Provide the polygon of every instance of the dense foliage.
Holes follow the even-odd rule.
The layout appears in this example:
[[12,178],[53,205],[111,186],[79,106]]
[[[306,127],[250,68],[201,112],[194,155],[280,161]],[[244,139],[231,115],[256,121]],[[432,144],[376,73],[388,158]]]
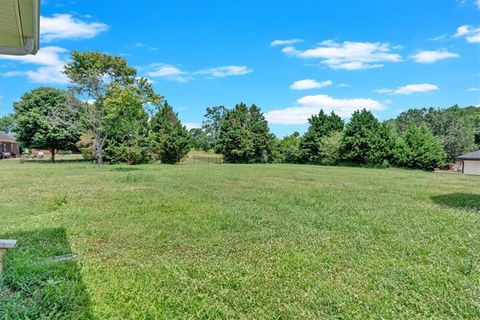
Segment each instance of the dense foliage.
[[456,106],[445,109],[411,109],[401,113],[397,118],[382,123],[368,110],[356,110],[347,124],[334,112],[327,114],[322,110],[308,119],[308,128],[303,136],[296,132],[279,140],[269,132],[268,123],[258,106],[241,103],[230,109],[223,106],[207,107],[202,127],[188,130],[183,126],[174,110],[162,97],[155,93],[150,82],[137,76],[137,70],[129,65],[124,58],[97,52],[78,52],[74,51],[70,62],[65,67],[65,73],[71,81],[69,92],[50,88],[40,88],[26,94],[14,105],[15,115],[0,117],[0,130],[10,132],[13,128],[24,147],[45,148],[51,149],[53,157],[56,150],[78,148],[86,158],[101,163],[105,159],[112,163],[140,164],[158,160],[164,163],[177,163],[183,159],[190,149],[221,153],[227,163],[303,163],[329,165],[344,164],[381,167],[394,166],[429,170],[446,165],[463,153],[480,148],[480,107],[461,108]]
[[6,116],[0,117],[0,131],[2,131],[7,132],[7,133],[12,131],[14,127],[14,123],[15,123],[13,115],[8,115]]
[[150,123],[151,137],[154,146],[153,148],[156,158],[163,163],[170,164],[174,164],[180,162],[187,154],[190,148],[190,137],[187,129],[183,126],[178,118],[178,115],[174,112],[172,107],[165,101],[159,109],[153,116]]
[[271,161],[271,152],[272,136],[270,135],[268,125],[260,109],[255,104],[248,107],[245,103],[241,103],[226,112],[221,124],[215,149],[222,154],[227,162],[234,163],[264,163]]
[[63,90],[52,88],[37,88],[23,95],[20,101],[14,103],[15,119],[16,124],[13,129],[16,135],[17,140],[22,143],[25,147],[34,148],[47,149],[51,151],[52,161],[54,161],[57,149],[70,149],[75,148],[75,144],[79,139],[80,133],[77,129],[78,115],[69,111],[79,105],[79,101]]
[[440,140],[433,135],[427,127],[423,126],[418,126],[411,124],[405,130],[398,144],[396,152],[396,161],[399,166],[409,168],[432,170],[443,165],[444,165],[446,154],[442,147]]
[[312,163],[322,163],[324,154],[321,152],[322,146],[321,140],[335,132],[339,132],[343,130],[344,124],[341,118],[333,112],[329,116],[321,109],[318,115],[312,115],[312,117],[308,119],[309,127],[307,131],[301,139],[300,147],[302,151],[302,158],[303,162]]
[[394,120],[390,121],[396,129],[399,134],[403,134],[410,125],[425,126],[440,140],[449,161],[453,160],[458,156],[466,152],[475,150],[480,148],[480,108],[476,107],[461,108],[456,105],[446,109],[422,108],[424,109],[410,109],[402,113]]
[[347,162],[370,165],[381,165],[386,161],[392,161],[396,141],[389,127],[385,124],[381,124],[370,111],[363,109],[363,110],[354,112],[350,121],[345,127],[342,144],[342,151],[343,157]]
[[[139,104],[160,104],[161,97],[155,94],[151,85],[145,78],[138,79],[136,69],[129,66],[124,58],[97,52],[81,52],[73,51],[72,60],[65,67],[65,73],[71,81],[70,88],[79,98],[85,101],[80,110],[82,131],[93,137],[95,145],[95,158],[98,163],[103,163],[104,157],[104,149],[109,143],[108,139],[113,135],[117,134],[115,127],[112,133],[112,119],[118,119],[124,111],[117,109],[132,108],[111,96],[119,93],[122,88],[134,96],[128,97],[123,93],[123,99],[129,101],[135,100],[134,104],[137,108]],[[140,136],[134,135],[122,144],[118,146],[118,136],[113,138],[115,147],[109,149],[109,155],[130,162],[138,162],[133,157],[143,162],[143,151],[139,149],[130,151],[129,148],[140,144],[142,149],[143,142]],[[132,110],[124,112],[127,116],[121,119],[122,122],[137,121],[136,117],[128,118]],[[106,105],[106,101],[110,101],[110,106]]]

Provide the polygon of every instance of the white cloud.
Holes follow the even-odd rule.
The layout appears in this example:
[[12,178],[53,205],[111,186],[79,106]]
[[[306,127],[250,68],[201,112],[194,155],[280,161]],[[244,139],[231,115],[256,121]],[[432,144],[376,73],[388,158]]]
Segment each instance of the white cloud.
[[480,87],[474,87],[467,89],[467,91],[472,92],[480,91]]
[[42,16],[40,20],[40,32],[43,42],[50,42],[55,40],[68,39],[87,39],[92,38],[105,31],[109,28],[106,24],[95,22],[85,22],[75,18],[70,14],[55,14],[51,17],[46,17]]
[[184,83],[192,79],[188,74],[177,67],[173,66],[174,65],[156,64],[158,65],[153,65],[154,69],[153,71],[147,72],[148,76],[153,78],[157,77],[164,78],[168,80],[170,80]]
[[421,51],[411,57],[416,61],[414,62],[423,63],[434,63],[440,60],[442,60],[452,58],[458,58],[460,55],[456,53],[451,52],[444,50],[441,50],[437,51]]
[[340,83],[336,86],[339,87],[349,87],[349,85],[345,83]]
[[0,55],[0,59],[16,61],[25,64],[39,65],[38,69],[23,71],[9,71],[2,74],[5,77],[26,76],[30,82],[36,83],[53,84],[66,84],[68,81],[67,77],[62,73],[64,66],[67,62],[66,55],[68,51],[67,49],[55,46],[50,46],[39,49],[37,55],[17,56],[8,56]]
[[459,27],[458,27],[456,32],[453,37],[465,37],[468,43],[479,43],[480,41],[480,27],[475,28],[469,25],[463,25]]
[[202,126],[201,124],[194,122],[185,122],[184,124],[185,126],[188,130],[196,128],[201,128]]
[[290,39],[288,40],[276,40],[272,41],[270,45],[273,46],[287,46],[304,41],[300,39]]
[[478,9],[480,9],[480,0],[476,0],[475,2],[477,6]]
[[205,69],[194,72],[194,74],[201,74],[208,75],[212,77],[223,78],[223,77],[232,76],[244,75],[253,72],[253,70],[245,66],[222,66],[220,67]]
[[332,81],[328,80],[320,82],[317,81],[313,79],[305,79],[303,80],[296,81],[289,87],[293,90],[300,90],[315,89],[324,87],[332,85]]
[[410,95],[414,93],[423,93],[435,91],[438,91],[439,89],[437,85],[427,83],[423,83],[421,84],[411,84],[399,87],[395,89],[385,89],[387,88],[375,90],[377,91],[375,92],[382,93],[388,93],[392,95]]
[[348,41],[340,43],[331,40],[327,40],[320,43],[317,47],[301,51],[291,46],[283,48],[282,52],[288,55],[292,55],[304,59],[322,59],[321,63],[333,69],[354,70],[382,67],[384,62],[397,62],[402,60],[401,55],[391,52],[391,49],[396,49],[396,47],[391,47],[389,43],[373,42],[354,42]]
[[384,109],[384,105],[380,102],[376,100],[365,98],[343,99],[338,99],[325,95],[312,95],[308,96],[304,96],[298,100],[296,106],[283,109],[279,109],[270,111],[265,114],[266,118],[270,123],[277,124],[286,124],[290,125],[307,123],[312,114],[317,114],[322,108],[325,112],[329,112],[333,111],[342,117],[348,117],[356,110],[364,108],[368,110],[380,110]]
[[187,82],[194,79],[196,75],[203,75],[209,77],[218,78],[222,78],[231,76],[235,76],[244,75],[254,71],[245,66],[223,66],[212,68],[204,69],[196,71],[191,72],[182,70],[178,67],[172,65],[160,64],[152,64],[153,70],[147,73],[148,76],[153,78],[158,77],[163,78],[169,80],[180,82]]

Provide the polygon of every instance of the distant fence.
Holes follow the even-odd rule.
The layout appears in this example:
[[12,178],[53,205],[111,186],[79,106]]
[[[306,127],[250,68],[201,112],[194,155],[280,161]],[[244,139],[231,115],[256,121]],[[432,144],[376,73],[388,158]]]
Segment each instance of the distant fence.
[[223,163],[223,157],[219,156],[215,156],[197,155],[191,155],[190,158],[192,164],[210,163],[219,164]]

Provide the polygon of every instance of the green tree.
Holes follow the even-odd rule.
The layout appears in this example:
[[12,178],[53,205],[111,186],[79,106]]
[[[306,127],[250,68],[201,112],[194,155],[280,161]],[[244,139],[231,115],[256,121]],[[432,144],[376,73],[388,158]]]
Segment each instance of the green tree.
[[63,90],[51,88],[39,88],[24,94],[19,102],[14,102],[15,119],[16,125],[14,128],[17,140],[22,143],[25,147],[33,148],[50,149],[52,160],[54,162],[57,149],[71,149],[75,148],[75,143],[79,140],[80,134],[77,126],[78,122],[78,114],[70,112],[81,103]]
[[203,128],[193,128],[189,130],[189,132],[191,136],[191,145],[194,150],[207,152],[211,149],[211,145],[209,139],[209,137]]
[[333,112],[329,116],[321,109],[318,115],[312,115],[312,117],[308,119],[309,127],[307,131],[301,139],[301,147],[303,154],[303,161],[310,163],[322,163],[321,152],[321,139],[337,131],[342,131],[344,126],[343,120]]
[[6,116],[0,117],[0,131],[9,132],[10,132],[13,130],[15,121],[14,120],[14,115],[11,114]]
[[401,113],[395,120],[391,121],[399,134],[403,134],[410,125],[423,126],[427,126],[436,137],[440,140],[447,155],[447,160],[451,161],[461,154],[476,149],[476,134],[480,132],[480,108],[474,107],[461,108],[457,105],[444,109],[427,108],[419,109],[411,109]]
[[446,154],[442,147],[440,140],[434,136],[426,126],[417,126],[413,124],[407,127],[399,142],[395,155],[397,164],[403,167],[427,170],[432,170],[445,164]]
[[213,107],[207,107],[205,116],[204,114],[205,119],[203,122],[202,127],[207,136],[208,149],[213,149],[215,148],[222,121],[224,117],[227,110],[224,106],[215,106]]
[[353,163],[373,165],[382,165],[386,161],[393,161],[394,155],[393,151],[396,145],[396,138],[388,124],[381,124],[370,111],[363,109],[354,112],[350,121],[345,128],[342,143],[342,153],[345,160]]
[[84,102],[80,111],[81,115],[83,131],[94,138],[95,144],[96,161],[100,164],[103,163],[103,152],[110,133],[110,129],[108,120],[109,116],[104,102],[109,92],[113,86],[129,87],[133,86],[138,88],[149,103],[156,105],[160,103],[161,97],[155,94],[151,86],[145,78],[137,79],[137,73],[135,69],[129,66],[124,58],[96,52],[81,52],[73,51],[71,61],[65,67],[65,73],[69,78],[71,82],[70,89]]
[[129,164],[137,164],[146,163],[151,160],[150,151],[150,142],[148,134],[148,115],[143,106],[149,102],[148,96],[146,97],[141,89],[136,86],[130,86],[126,87],[115,84],[109,88],[107,95],[103,102],[105,113],[105,122],[108,127],[108,139],[106,140],[105,155],[112,162],[116,163],[121,162],[125,162]]
[[339,163],[341,159],[341,149],[343,134],[341,131],[335,131],[326,136],[322,137],[320,140],[320,145],[319,149],[321,162],[320,163],[324,165],[335,165]]
[[224,159],[228,162],[233,163],[264,163],[270,161],[271,155],[272,137],[269,132],[268,124],[259,108],[255,104],[248,107],[243,103],[237,104],[233,109],[227,111],[222,122],[217,141],[216,150],[224,155]]
[[172,107],[165,101],[153,116],[150,122],[151,138],[154,144],[154,152],[156,156],[162,163],[173,164],[180,162],[187,154],[190,148],[190,136],[188,131],[185,126],[182,125]]
[[275,145],[273,153],[273,158],[274,162],[281,163],[300,163],[302,160],[302,151],[300,147],[301,137],[298,132],[294,132],[294,133],[283,138],[275,141]]

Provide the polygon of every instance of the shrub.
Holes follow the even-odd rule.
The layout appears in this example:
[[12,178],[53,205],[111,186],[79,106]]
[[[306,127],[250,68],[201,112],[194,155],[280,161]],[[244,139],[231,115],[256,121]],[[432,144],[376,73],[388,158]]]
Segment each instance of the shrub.
[[434,136],[427,127],[423,126],[409,125],[399,141],[395,154],[396,163],[400,166],[410,168],[429,170],[445,165],[446,154],[439,139]]

